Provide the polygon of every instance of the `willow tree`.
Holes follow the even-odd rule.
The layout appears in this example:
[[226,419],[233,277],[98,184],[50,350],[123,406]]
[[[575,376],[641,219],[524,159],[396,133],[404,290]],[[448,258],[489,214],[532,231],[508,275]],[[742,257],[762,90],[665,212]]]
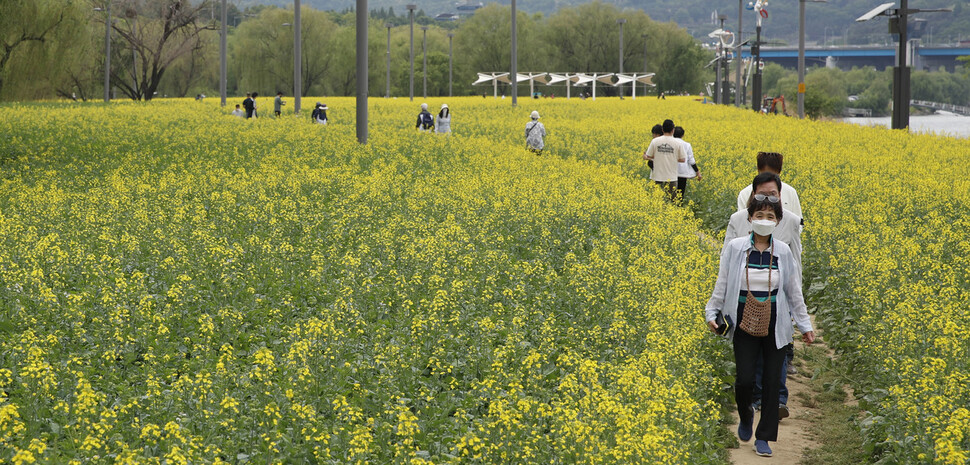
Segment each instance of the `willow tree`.
[[[61,58],[72,51],[64,45],[71,43],[70,38],[82,27],[87,17],[81,13],[83,6],[78,0],[1,0],[0,5],[0,95],[7,95],[16,98],[33,98],[49,92],[50,84],[49,77],[58,74],[63,69]],[[8,91],[9,84],[14,84],[15,92]]]
[[[240,92],[255,91],[268,96],[280,91],[288,95],[293,92],[294,38],[292,26],[294,22],[294,12],[290,9],[268,8],[261,11],[257,18],[243,22],[232,36],[230,46],[231,58],[230,63],[239,79],[238,88]],[[354,47],[338,46],[335,39],[339,29],[326,12],[305,7],[301,9],[302,73],[302,95],[315,94],[333,94],[332,74],[340,55],[354,56]],[[353,28],[346,28],[353,34]]]

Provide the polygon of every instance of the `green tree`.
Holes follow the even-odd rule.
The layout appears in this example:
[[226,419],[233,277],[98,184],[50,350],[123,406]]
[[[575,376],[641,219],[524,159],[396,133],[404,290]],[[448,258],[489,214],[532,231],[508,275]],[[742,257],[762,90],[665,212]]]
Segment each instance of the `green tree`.
[[50,89],[63,73],[62,59],[72,53],[72,39],[84,30],[84,21],[89,17],[81,13],[86,7],[80,0],[1,0],[0,5],[0,98],[31,98],[50,93]]
[[[242,23],[233,36],[231,46],[232,65],[238,80],[237,88],[244,92],[254,91],[267,95],[280,91],[288,94],[293,87],[294,40],[292,26],[283,26],[294,22],[294,11],[275,8],[263,9],[257,18]],[[353,46],[347,49],[347,43],[338,43],[337,39],[347,28],[338,28],[327,13],[304,7],[301,12],[302,66],[302,95],[324,95],[333,93],[333,74],[336,61],[343,55],[353,55]]]
[[[460,27],[455,36],[455,57],[456,82],[475,82],[477,72],[509,72],[511,63],[511,9],[492,3],[479,10]],[[538,71],[546,71],[549,60],[550,51],[542,37],[543,24],[537,18],[520,11],[517,15],[517,42],[518,68],[519,72]],[[528,86],[518,85],[520,95],[528,92]]]
[[813,68],[805,77],[806,88],[805,101],[805,114],[815,119],[824,115],[839,115],[847,102],[845,79],[842,71],[832,68]]

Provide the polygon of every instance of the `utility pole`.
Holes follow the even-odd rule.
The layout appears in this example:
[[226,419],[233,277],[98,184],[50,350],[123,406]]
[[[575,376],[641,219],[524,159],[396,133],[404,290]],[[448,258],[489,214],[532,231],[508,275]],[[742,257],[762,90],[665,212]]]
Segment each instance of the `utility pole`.
[[410,51],[409,60],[410,64],[409,79],[409,99],[413,102],[414,93],[413,89],[414,85],[414,39],[413,35],[414,29],[414,10],[418,7],[414,4],[407,4],[405,8],[409,11],[410,27]]
[[511,0],[511,80],[512,106],[517,106],[517,45],[516,6],[516,0]]
[[356,101],[356,130],[358,142],[363,145],[367,145],[368,133],[368,19],[367,0],[356,0],[356,59],[357,71],[356,82],[357,86]]
[[804,104],[806,88],[804,83],[805,71],[805,2],[821,3],[825,3],[827,0],[799,0],[799,43],[798,66],[798,78],[797,99],[798,117],[803,120],[805,116]]
[[222,8],[221,13],[220,44],[220,88],[221,106],[225,108],[227,101],[227,16],[227,0],[222,0],[221,3]]
[[452,40],[454,36],[454,33],[448,32],[449,44],[449,97],[452,97],[453,68],[452,55],[453,51],[452,44]]
[[294,26],[294,114],[299,114],[301,107],[302,85],[302,60],[301,56],[302,48],[301,25],[301,0],[294,0],[295,11]]
[[737,42],[737,48],[735,54],[736,67],[735,96],[735,106],[740,108],[742,104],[742,96],[743,92],[741,83],[742,83],[741,77],[742,63],[741,59],[743,42],[742,37],[743,13],[744,9],[743,4],[743,0],[739,0],[738,17],[738,24],[736,40]]
[[385,23],[385,27],[387,28],[387,41],[386,64],[386,91],[385,98],[390,98],[390,86],[391,74],[390,70],[391,64],[391,54],[390,50],[391,38],[391,33],[392,23]]
[[421,28],[423,32],[423,98],[427,100],[427,30],[430,28],[427,26],[422,26]]
[[[628,20],[621,18],[616,20],[619,27],[619,73],[623,74],[624,70],[623,67],[624,63],[623,56],[623,25]],[[619,95],[620,99],[623,99],[623,93],[622,86],[619,87]]]
[[105,59],[104,82],[104,102],[106,103],[110,101],[110,63],[111,53],[110,49],[111,35],[111,17],[110,8],[111,0],[107,0],[105,9],[107,17],[106,18],[105,47]]

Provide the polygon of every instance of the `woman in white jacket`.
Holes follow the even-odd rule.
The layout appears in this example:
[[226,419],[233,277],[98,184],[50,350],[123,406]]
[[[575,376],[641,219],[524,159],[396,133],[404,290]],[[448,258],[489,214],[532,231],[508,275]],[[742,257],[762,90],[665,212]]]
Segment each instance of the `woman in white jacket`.
[[[735,396],[740,419],[737,436],[743,443],[751,439],[754,414],[752,403],[756,362],[760,353],[764,361],[762,397],[768,399],[777,398],[786,345],[792,340],[793,330],[791,323],[793,319],[802,333],[803,342],[812,343],[815,337],[801,288],[801,275],[791,250],[785,243],[772,239],[772,232],[784,213],[778,196],[754,195],[748,207],[753,234],[734,239],[722,250],[719,273],[712,296],[706,306],[706,320],[711,330],[717,333],[719,329],[718,319],[719,313],[729,324],[724,335],[732,340],[737,371],[736,377]],[[777,441],[778,421],[778,405],[774,402],[762,403],[761,415],[755,436],[755,452],[763,457],[773,454],[767,441]],[[755,336],[742,329],[746,304],[753,317],[755,307],[770,300],[770,318],[764,335]]]

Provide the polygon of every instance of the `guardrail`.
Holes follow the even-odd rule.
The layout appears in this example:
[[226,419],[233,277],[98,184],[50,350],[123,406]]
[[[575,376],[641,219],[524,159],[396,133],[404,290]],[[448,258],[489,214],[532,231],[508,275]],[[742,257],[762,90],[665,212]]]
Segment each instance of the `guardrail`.
[[970,107],[958,105],[936,102],[917,100],[911,100],[909,104],[916,106],[928,107],[933,109],[951,112],[966,116],[970,116]]

